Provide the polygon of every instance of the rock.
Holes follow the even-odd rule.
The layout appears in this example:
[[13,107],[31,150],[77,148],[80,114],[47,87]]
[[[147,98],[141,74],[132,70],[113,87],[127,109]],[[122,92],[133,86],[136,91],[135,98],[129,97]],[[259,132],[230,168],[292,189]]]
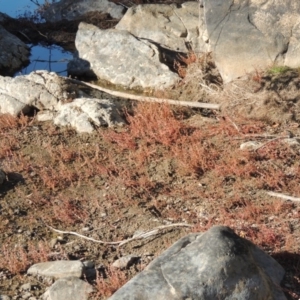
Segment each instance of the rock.
[[44,276],[47,277],[58,278],[62,278],[71,276],[79,278],[82,276],[83,272],[84,266],[81,261],[66,261],[60,260],[62,261],[58,261],[39,263],[35,264],[28,269],[27,274]]
[[127,255],[120,258],[113,262],[112,266],[115,268],[122,269],[128,268],[135,263],[141,258],[138,256]]
[[[129,88],[153,88],[162,89],[173,85],[179,80],[179,76],[173,72],[164,64],[160,62],[160,52],[156,46],[146,41],[142,41],[132,35],[126,31],[121,31],[113,29],[102,30],[95,26],[83,23],[80,23],[75,42],[78,53],[80,59],[89,62],[90,69],[99,79],[104,80],[116,85],[120,85]],[[89,70],[83,69],[82,72],[85,73]]]
[[[1,51],[0,56],[0,74],[5,76],[12,75],[18,70],[24,66],[29,63],[29,58],[30,52],[28,46],[24,43],[18,38],[10,33],[6,30],[0,25],[0,47]],[[6,17],[1,14],[1,20]]]
[[11,298],[9,296],[5,295],[0,295],[0,300],[10,300]]
[[300,146],[300,139],[298,138],[292,137],[294,138],[288,138],[283,140],[283,142],[287,143],[288,145],[296,148]]
[[239,0],[235,1],[231,0],[203,0],[205,11],[205,17],[210,44],[217,67],[224,81],[228,82],[258,69],[264,69],[275,64],[284,65],[292,67],[299,67],[299,61],[300,49],[299,45],[300,39],[300,2],[297,0],[289,0],[283,5],[281,0],[260,1],[254,0],[247,1]]
[[46,111],[42,111],[38,112],[37,116],[36,116],[38,121],[45,122],[45,121],[49,121],[53,120],[56,116],[57,113],[54,111],[50,111],[44,110]]
[[109,13],[112,18],[121,19],[124,13],[124,7],[121,6],[109,1],[105,0],[84,0],[86,1],[78,0],[61,0],[61,1],[53,3],[45,10],[42,15],[45,20],[51,22],[55,22],[60,21],[64,19],[71,20],[75,20],[87,13],[97,11],[105,13]]
[[29,291],[33,288],[32,287],[31,283],[27,283],[23,284],[20,288],[21,291]]
[[242,300],[249,299],[263,300],[267,299],[278,300],[286,299],[279,286],[284,274],[284,270],[276,261],[253,244],[235,234],[230,228],[222,226],[215,226],[203,234],[199,233],[188,235],[177,242],[147,266],[145,270],[128,282],[113,295],[109,300],[128,299],[154,299],[158,300],[169,299],[201,299],[205,300],[212,299]]
[[119,114],[115,105],[111,101],[103,99],[79,98],[81,99],[74,99],[74,101],[70,103],[67,103],[61,106],[58,113],[54,119],[54,124],[62,126],[66,126],[69,125],[75,128],[77,132],[84,133],[91,133],[94,129],[94,125],[101,126],[106,126],[110,127],[115,126],[122,126],[124,123],[124,121]]
[[31,107],[35,107],[42,110],[42,109],[55,110],[59,101],[65,97],[64,94],[65,91],[62,86],[62,82],[59,76],[53,72],[41,71],[36,71],[26,75],[18,76],[14,78],[8,77],[0,77],[0,113],[8,113],[16,116],[23,112],[25,114],[29,111]]
[[6,179],[6,175],[5,172],[0,169],[0,185],[2,185]]
[[256,141],[249,141],[244,143],[243,142],[240,146],[240,149],[243,150],[255,150],[261,146],[262,146],[262,143],[260,143]]
[[[73,84],[67,78],[59,77],[56,73],[44,71],[35,71],[28,75],[20,76],[13,78],[0,76],[0,113],[8,113],[16,116],[22,113],[27,114],[33,106],[39,110],[37,117],[39,121],[52,121],[57,125],[65,126],[68,125],[73,126],[79,132],[92,132],[95,126],[122,126],[125,122],[118,112],[118,108],[112,101],[104,99],[86,98],[90,95],[80,91],[77,85]],[[72,99],[76,96],[85,98],[78,98]]]
[[115,29],[122,30],[126,30],[137,37],[152,41],[159,44],[163,47],[176,51],[187,52],[189,51],[187,44],[196,52],[208,52],[208,47],[206,29],[204,22],[204,18],[203,7],[197,2],[187,2],[180,5],[155,5],[157,4],[140,5],[131,7],[117,25]]
[[79,300],[83,300],[88,299],[88,294],[92,292],[93,290],[92,286],[90,285],[86,282],[79,279],[75,277],[69,277],[65,278],[62,278],[56,281],[42,296],[44,300],[59,300],[66,299]]

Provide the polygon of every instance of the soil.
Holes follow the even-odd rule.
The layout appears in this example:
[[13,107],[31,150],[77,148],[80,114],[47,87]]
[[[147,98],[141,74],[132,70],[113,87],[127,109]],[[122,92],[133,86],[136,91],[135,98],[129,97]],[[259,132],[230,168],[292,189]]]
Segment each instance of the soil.
[[[202,232],[214,225],[220,224],[232,227],[240,236],[250,240],[272,256],[285,268],[286,272],[282,287],[288,299],[300,299],[300,203],[271,196],[268,191],[300,198],[300,123],[299,90],[300,78],[298,70],[286,70],[279,74],[268,71],[259,71],[224,86],[209,55],[198,59],[186,68],[181,84],[167,91],[159,91],[156,95],[182,100],[209,102],[221,104],[221,111],[172,107],[165,105],[140,103],[124,100],[122,112],[128,123],[122,128],[99,128],[92,134],[78,134],[71,128],[59,128],[50,123],[37,122],[34,115],[18,117],[0,116],[0,166],[6,173],[7,179],[0,188],[0,292],[15,299],[23,299],[22,284],[32,283],[31,295],[39,298],[51,282],[25,275],[28,267],[36,262],[63,259],[93,261],[98,272],[98,277],[85,278],[96,287],[90,299],[105,299],[181,237],[191,232]],[[53,228],[65,231],[71,231],[99,240],[110,242],[128,239],[138,232],[176,223],[186,223],[192,226],[167,228],[148,238],[132,241],[120,246],[92,242],[74,235],[55,232]],[[111,268],[111,264],[118,258],[127,255],[141,256],[137,263],[126,269],[118,271]],[[241,150],[240,145],[248,141],[260,142],[258,149]],[[53,33],[54,42],[66,41],[66,37],[56,38],[57,34]],[[74,27],[70,36],[70,44],[74,38]],[[64,25],[67,31],[70,25],[67,21]]]

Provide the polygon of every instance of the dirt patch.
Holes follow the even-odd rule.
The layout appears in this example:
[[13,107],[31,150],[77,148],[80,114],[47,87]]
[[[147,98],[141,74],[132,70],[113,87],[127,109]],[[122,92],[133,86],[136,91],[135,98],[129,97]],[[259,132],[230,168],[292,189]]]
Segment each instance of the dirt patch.
[[[172,108],[166,105],[128,103],[125,115],[129,124],[121,129],[102,128],[90,135],[78,134],[70,128],[59,128],[51,124],[38,122],[32,118],[22,117],[18,119],[1,115],[0,124],[1,135],[0,148],[1,167],[7,174],[7,180],[1,188],[1,250],[0,260],[1,292],[10,296],[21,296],[20,286],[28,281],[36,286],[31,295],[40,296],[49,284],[24,275],[30,265],[39,261],[63,259],[93,260],[101,277],[87,279],[99,289],[92,297],[104,299],[141,270],[155,257],[186,233],[206,230],[216,223],[230,226],[240,235],[251,240],[273,256],[283,265],[287,272],[283,287],[289,299],[297,299],[299,295],[299,267],[300,207],[298,203],[270,197],[266,192],[271,191],[299,197],[300,164],[300,144],[286,139],[292,136],[300,137],[300,129],[297,120],[283,117],[282,122],[272,123],[264,118],[244,114],[238,109],[246,104],[241,97],[239,103],[236,98],[231,111],[206,113],[200,110]],[[129,238],[138,232],[169,224],[184,222],[193,225],[190,229],[181,227],[163,231],[159,235],[143,240],[136,240],[119,247],[94,243],[68,234],[59,234],[48,228],[45,224],[61,230],[72,231],[103,241],[117,241]],[[141,256],[140,262],[127,270],[118,271],[111,269],[111,265],[117,258],[129,254]],[[262,144],[258,150],[240,150],[241,143],[254,140]],[[215,98],[216,91],[211,95],[200,86],[198,91]],[[269,85],[264,82],[261,88],[265,94]],[[224,95],[225,88],[219,85],[220,95]],[[177,89],[185,93],[184,82]],[[277,105],[280,115],[282,107]]]

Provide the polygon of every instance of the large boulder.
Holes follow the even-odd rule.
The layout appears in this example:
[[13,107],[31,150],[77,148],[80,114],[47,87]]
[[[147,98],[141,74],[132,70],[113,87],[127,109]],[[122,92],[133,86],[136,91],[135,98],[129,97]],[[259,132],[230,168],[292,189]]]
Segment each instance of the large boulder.
[[64,19],[69,20],[73,20],[77,19],[87,13],[96,11],[110,14],[112,18],[121,19],[124,13],[124,7],[121,6],[109,1],[105,0],[61,0],[61,1],[53,3],[43,12],[43,16],[47,21],[54,22],[60,21]]
[[[0,75],[8,76],[14,74],[18,70],[24,66],[29,63],[29,59],[30,51],[27,45],[18,38],[10,33],[6,30],[0,25]],[[3,15],[0,15],[1,20],[7,16]]]
[[283,268],[272,258],[252,243],[236,235],[230,228],[222,226],[215,226],[203,234],[199,233],[189,235],[181,239],[148,265],[146,269],[131,280],[116,292],[109,300],[145,300],[149,299],[164,300],[177,300],[181,299],[206,300],[224,299],[231,300],[264,300],[268,299],[277,300],[282,300],[286,299],[280,288],[280,283],[284,274]]
[[259,0],[203,0],[206,24],[211,48],[217,66],[224,81],[228,82],[255,70],[264,69],[273,65],[273,64],[286,65],[290,67],[299,67],[300,63],[299,59],[300,53],[300,2],[297,0],[288,0],[283,3],[281,0],[257,1]]
[[158,5],[154,4],[133,6],[126,13],[117,25],[115,29],[122,30],[126,30],[133,34],[134,36],[152,41],[164,47],[174,51],[189,52],[191,49],[196,52],[206,52],[209,46],[207,42],[207,37],[204,19],[203,7],[197,2],[187,2],[180,5]]
[[[161,89],[173,85],[179,80],[179,76],[173,72],[164,64],[160,60],[160,53],[157,47],[153,44],[135,37],[127,31],[112,29],[102,30],[93,25],[83,23],[80,23],[75,42],[78,53],[80,59],[88,62],[90,70],[100,79],[104,80],[116,85],[124,86],[130,88],[153,88]],[[89,73],[84,68],[82,73]]]

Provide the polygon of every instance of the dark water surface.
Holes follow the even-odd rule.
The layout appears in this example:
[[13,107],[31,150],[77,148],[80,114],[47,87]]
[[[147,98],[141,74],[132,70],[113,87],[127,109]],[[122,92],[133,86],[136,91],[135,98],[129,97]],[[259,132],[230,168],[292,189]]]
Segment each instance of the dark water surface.
[[[68,61],[72,59],[72,53],[63,49],[59,46],[54,46],[32,45],[28,45],[31,49],[31,54],[30,59],[31,63],[26,67],[15,74],[16,75],[20,74],[25,75],[35,70],[46,70],[56,72],[60,75],[65,76],[67,75],[67,65]],[[38,8],[32,1],[28,0],[0,0],[0,12],[5,13],[12,17],[24,16],[25,14],[32,13]],[[34,0],[42,5],[46,1],[42,0]]]

